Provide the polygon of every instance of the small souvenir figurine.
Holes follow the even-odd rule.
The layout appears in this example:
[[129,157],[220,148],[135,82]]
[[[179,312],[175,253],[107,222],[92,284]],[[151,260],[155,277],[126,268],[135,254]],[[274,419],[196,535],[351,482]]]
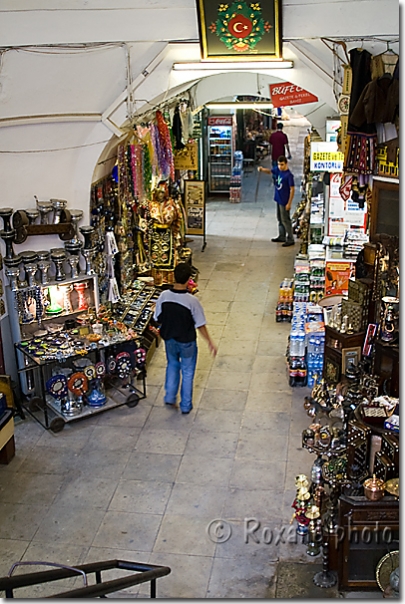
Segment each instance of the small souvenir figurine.
[[310,521],[306,514],[308,507],[308,501],[311,496],[307,488],[306,487],[302,487],[297,490],[296,498],[293,500],[292,506],[295,510],[292,517],[291,522],[296,518],[297,524],[296,531],[298,535],[304,535],[308,533],[308,526]]

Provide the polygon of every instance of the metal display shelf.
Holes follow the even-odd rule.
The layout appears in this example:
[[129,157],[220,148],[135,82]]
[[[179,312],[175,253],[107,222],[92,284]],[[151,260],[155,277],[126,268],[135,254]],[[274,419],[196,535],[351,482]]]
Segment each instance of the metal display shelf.
[[[36,386],[34,395],[22,404],[23,406],[32,417],[45,428],[55,432],[61,431],[67,423],[95,415],[99,413],[125,405],[129,407],[135,407],[141,399],[146,398],[146,369],[133,370],[127,384],[123,384],[116,376],[107,376],[108,382],[106,386],[107,394],[107,401],[104,405],[97,407],[84,404],[81,412],[76,415],[62,415],[59,404],[50,396],[46,394],[46,381],[51,374],[52,368],[55,364],[63,364],[78,358],[83,358],[83,354],[77,353],[69,354],[59,359],[55,358],[47,359],[38,358],[31,354],[20,344],[16,344],[16,349],[24,355],[29,361],[25,367],[19,370],[20,374],[32,370],[38,379],[34,380]],[[92,349],[88,350],[88,356],[95,355],[96,361],[103,360],[109,348],[118,347],[132,343],[136,340],[120,340],[111,342],[106,345],[96,344]],[[140,380],[141,388],[135,385]]]

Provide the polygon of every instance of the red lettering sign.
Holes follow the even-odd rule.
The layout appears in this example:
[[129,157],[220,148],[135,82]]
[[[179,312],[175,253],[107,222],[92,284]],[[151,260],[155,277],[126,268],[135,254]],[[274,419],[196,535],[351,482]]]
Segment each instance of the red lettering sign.
[[315,102],[318,102],[318,97],[298,86],[289,82],[281,82],[279,83],[270,85],[270,96],[274,107],[278,107],[298,105]]
[[213,116],[208,118],[208,124],[212,126],[214,125],[218,126],[222,125],[223,126],[232,126],[233,122],[233,117],[231,116]]

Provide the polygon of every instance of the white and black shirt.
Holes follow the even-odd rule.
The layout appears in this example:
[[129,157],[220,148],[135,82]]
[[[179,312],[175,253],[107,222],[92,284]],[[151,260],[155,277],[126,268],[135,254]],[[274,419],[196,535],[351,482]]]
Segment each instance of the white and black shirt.
[[164,290],[157,300],[154,315],[154,319],[161,324],[160,332],[161,336],[164,340],[174,339],[179,342],[184,343],[192,342],[196,340],[196,329],[205,325],[206,321],[202,306],[198,299],[186,290]]

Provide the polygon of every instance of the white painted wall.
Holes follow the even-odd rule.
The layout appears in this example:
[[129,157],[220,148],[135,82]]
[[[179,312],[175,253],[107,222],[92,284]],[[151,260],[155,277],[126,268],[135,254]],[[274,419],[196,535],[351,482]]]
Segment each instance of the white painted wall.
[[[111,130],[99,120],[108,115],[117,126],[122,126],[127,119],[126,93],[127,81],[126,43],[130,46],[131,76],[135,84],[135,110],[142,111],[194,85],[196,105],[230,94],[257,94],[258,87],[266,97],[269,83],[279,80],[287,80],[300,85],[319,97],[319,104],[299,107],[321,132],[325,117],[334,113],[335,101],[332,91],[333,55],[320,40],[319,36],[399,36],[398,3],[394,0],[287,0],[283,2],[284,56],[294,61],[294,69],[220,75],[206,72],[204,81],[200,72],[172,72],[172,62],[199,59],[195,0],[62,0],[0,0],[0,40],[3,47],[25,45],[24,49],[11,48],[2,53],[0,73],[0,205],[22,208],[34,205],[34,193],[40,198],[58,197],[67,199],[70,207],[83,208],[87,222],[90,184],[100,171],[96,164],[118,140]],[[90,50],[25,48],[34,44],[90,43],[109,43],[109,46]],[[366,41],[363,46],[375,54],[384,50],[386,45]],[[25,245],[39,250],[44,244],[36,245],[32,237]],[[43,116],[34,123],[31,116]],[[353,40],[348,47],[360,45]],[[149,74],[141,75],[146,68]]]

